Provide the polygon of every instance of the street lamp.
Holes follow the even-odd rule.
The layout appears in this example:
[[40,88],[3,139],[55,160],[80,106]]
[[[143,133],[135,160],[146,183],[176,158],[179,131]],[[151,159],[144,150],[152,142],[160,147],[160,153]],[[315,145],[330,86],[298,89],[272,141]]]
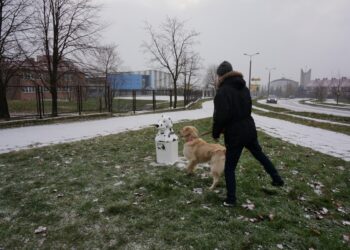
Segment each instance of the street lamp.
[[251,69],[252,61],[252,57],[256,55],[259,55],[259,52],[253,54],[249,54],[245,53],[243,54],[250,57],[249,75],[249,89],[250,91],[251,81]]
[[268,83],[268,91],[267,96],[269,96],[270,90],[270,81],[271,71],[277,69],[274,67],[272,68],[267,68],[265,69],[269,71],[269,76],[268,80],[269,78]]

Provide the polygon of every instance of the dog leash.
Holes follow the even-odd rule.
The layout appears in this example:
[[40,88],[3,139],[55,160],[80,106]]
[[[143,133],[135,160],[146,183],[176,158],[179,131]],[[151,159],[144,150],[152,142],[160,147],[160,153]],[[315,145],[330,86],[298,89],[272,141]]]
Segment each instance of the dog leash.
[[201,133],[200,136],[204,136],[210,134],[212,132],[210,131],[206,131],[208,132]]

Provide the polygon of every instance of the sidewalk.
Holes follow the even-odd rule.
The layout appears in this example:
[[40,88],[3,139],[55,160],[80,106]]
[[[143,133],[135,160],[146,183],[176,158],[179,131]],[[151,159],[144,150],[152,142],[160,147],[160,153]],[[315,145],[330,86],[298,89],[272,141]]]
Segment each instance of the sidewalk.
[[[137,130],[155,124],[162,114],[145,114],[143,115],[111,118],[99,120],[35,126],[5,129],[0,129],[0,154],[24,149],[74,141],[123,132],[129,130]],[[254,116],[257,127],[273,137],[280,138],[291,143],[311,148],[320,152],[350,161],[350,136],[338,133],[297,124],[281,120],[255,115]],[[185,120],[194,120],[203,118],[212,117],[213,111],[213,101],[203,103],[203,109],[185,111],[171,112],[164,113],[172,118],[173,122],[179,122]]]

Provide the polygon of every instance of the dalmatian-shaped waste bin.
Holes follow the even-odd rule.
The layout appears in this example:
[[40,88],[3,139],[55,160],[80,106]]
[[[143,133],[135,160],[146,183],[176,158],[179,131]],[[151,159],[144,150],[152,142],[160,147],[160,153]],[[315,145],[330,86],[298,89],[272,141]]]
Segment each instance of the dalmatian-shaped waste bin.
[[178,137],[175,133],[173,129],[173,123],[170,117],[162,114],[160,121],[159,119],[156,125],[155,125],[158,130],[157,134],[155,138],[156,150],[156,162],[162,164],[171,165],[178,161]]

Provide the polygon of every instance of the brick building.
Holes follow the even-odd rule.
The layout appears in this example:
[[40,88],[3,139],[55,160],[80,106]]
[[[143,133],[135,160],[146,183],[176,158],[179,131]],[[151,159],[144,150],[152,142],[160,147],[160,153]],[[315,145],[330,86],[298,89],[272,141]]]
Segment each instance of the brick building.
[[[43,87],[44,95],[44,99],[51,99],[51,95],[49,91],[49,82],[48,71],[46,67],[46,61],[45,56],[38,56],[37,59],[28,59],[22,63],[22,64],[16,75],[12,78],[8,85],[7,92],[7,96],[8,100],[32,100],[36,98],[36,87],[41,86]],[[71,61],[65,60],[59,65],[58,74],[59,78],[57,86],[58,86],[58,99],[70,99],[74,97],[75,87],[79,85],[83,86],[86,82],[84,73],[79,70]]]

